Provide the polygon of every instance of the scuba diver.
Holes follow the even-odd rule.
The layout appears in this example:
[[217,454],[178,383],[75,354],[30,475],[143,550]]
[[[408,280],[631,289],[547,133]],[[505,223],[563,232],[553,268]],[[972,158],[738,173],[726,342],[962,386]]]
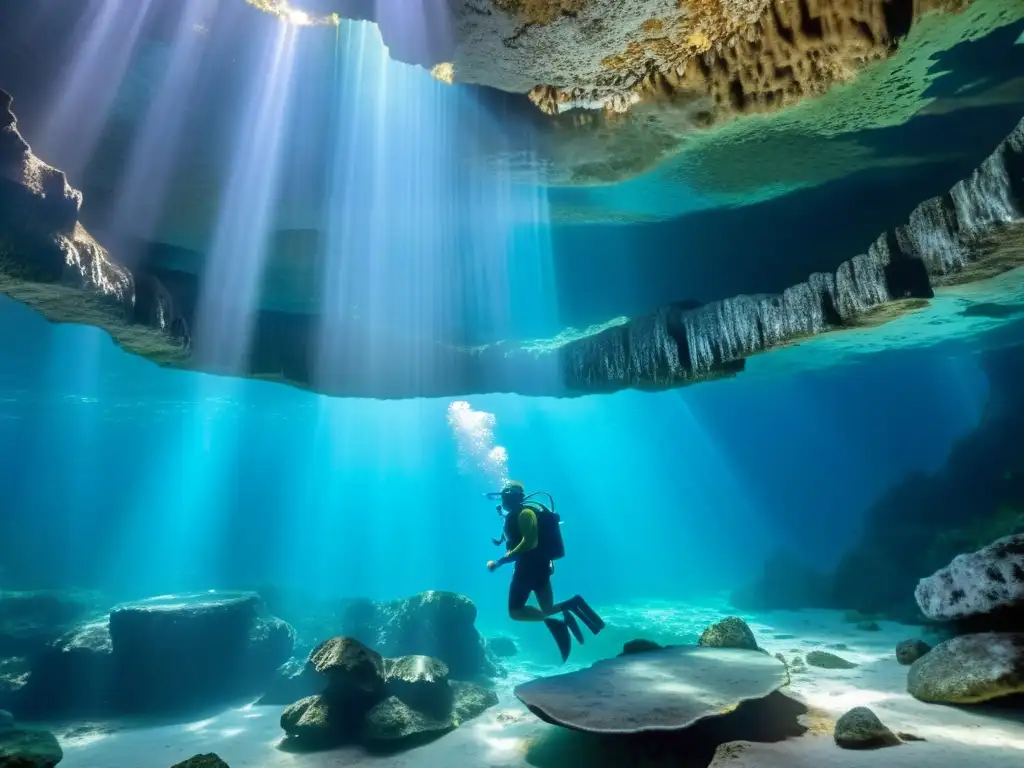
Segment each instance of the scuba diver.
[[[556,641],[563,660],[567,660],[571,647],[570,631],[581,645],[584,641],[577,618],[595,635],[605,627],[604,622],[579,594],[561,603],[554,603],[551,577],[554,571],[553,561],[562,558],[565,553],[560,528],[560,518],[554,511],[554,500],[545,492],[536,492],[527,496],[521,483],[509,480],[500,492],[486,495],[493,500],[501,500],[496,512],[504,519],[502,536],[494,541],[495,546],[506,542],[507,552],[502,558],[486,563],[490,572],[511,561],[515,564],[508,599],[509,617],[515,621],[544,622]],[[547,495],[551,508],[529,499],[540,494]],[[531,592],[536,594],[539,608],[527,605]],[[562,613],[562,619],[552,618]]]

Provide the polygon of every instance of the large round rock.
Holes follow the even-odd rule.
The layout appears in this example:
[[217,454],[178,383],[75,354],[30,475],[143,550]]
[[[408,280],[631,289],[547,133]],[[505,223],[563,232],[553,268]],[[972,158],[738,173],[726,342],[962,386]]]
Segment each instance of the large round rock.
[[936,703],[961,704],[978,703],[1001,697],[1024,692],[1024,633],[981,633],[955,637],[940,644],[913,663],[908,672],[907,688],[909,693],[921,701]]
[[1024,605],[1024,533],[1002,538],[975,552],[958,555],[950,564],[920,581],[915,590],[915,598],[923,614],[932,620],[949,620],[962,619]]
[[727,713],[743,702],[763,698],[786,684],[788,677],[785,665],[774,657],[757,651],[722,648],[678,646],[601,660],[585,670],[535,680],[518,686],[514,694],[536,715],[547,722],[583,732],[602,733],[627,733],[681,730],[704,718]]

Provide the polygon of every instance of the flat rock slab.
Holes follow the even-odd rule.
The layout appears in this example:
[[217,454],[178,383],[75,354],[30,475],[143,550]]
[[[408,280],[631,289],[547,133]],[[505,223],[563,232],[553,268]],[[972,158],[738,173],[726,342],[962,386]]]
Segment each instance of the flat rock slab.
[[785,665],[770,655],[750,650],[685,646],[667,648],[603,660],[584,670],[535,680],[516,687],[515,694],[532,712],[544,721],[575,730],[594,733],[626,733],[681,730],[704,718],[729,713],[744,701],[761,699],[789,682]]

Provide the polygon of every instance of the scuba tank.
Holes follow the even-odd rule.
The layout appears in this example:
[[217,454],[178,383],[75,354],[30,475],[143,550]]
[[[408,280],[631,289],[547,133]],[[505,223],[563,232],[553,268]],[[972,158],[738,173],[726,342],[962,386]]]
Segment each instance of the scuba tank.
[[[536,491],[524,497],[522,506],[533,511],[537,518],[538,524],[538,544],[537,551],[543,558],[551,561],[563,558],[565,554],[564,543],[561,532],[561,517],[554,511],[555,505],[553,498],[550,493],[543,491]],[[510,542],[504,526],[500,538],[492,539],[494,546],[500,546],[505,543],[516,545],[518,541],[514,543]],[[542,503],[529,500],[538,495],[546,496],[550,504],[550,508]],[[507,525],[508,517],[499,503],[496,509]]]

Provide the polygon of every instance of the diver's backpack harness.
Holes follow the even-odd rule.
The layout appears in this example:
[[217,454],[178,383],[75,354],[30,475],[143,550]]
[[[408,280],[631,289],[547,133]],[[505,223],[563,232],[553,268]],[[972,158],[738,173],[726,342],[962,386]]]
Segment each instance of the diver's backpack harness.
[[[554,510],[555,504],[552,496],[544,491],[536,491],[523,498],[522,507],[532,510],[537,517],[538,525],[538,547],[545,558],[552,561],[563,558],[565,554],[564,544],[561,532],[561,518]],[[537,501],[530,501],[531,497],[545,495],[551,504],[551,508]],[[499,539],[491,539],[496,546],[500,546],[508,541],[504,528]],[[497,510],[502,514],[500,505]]]

